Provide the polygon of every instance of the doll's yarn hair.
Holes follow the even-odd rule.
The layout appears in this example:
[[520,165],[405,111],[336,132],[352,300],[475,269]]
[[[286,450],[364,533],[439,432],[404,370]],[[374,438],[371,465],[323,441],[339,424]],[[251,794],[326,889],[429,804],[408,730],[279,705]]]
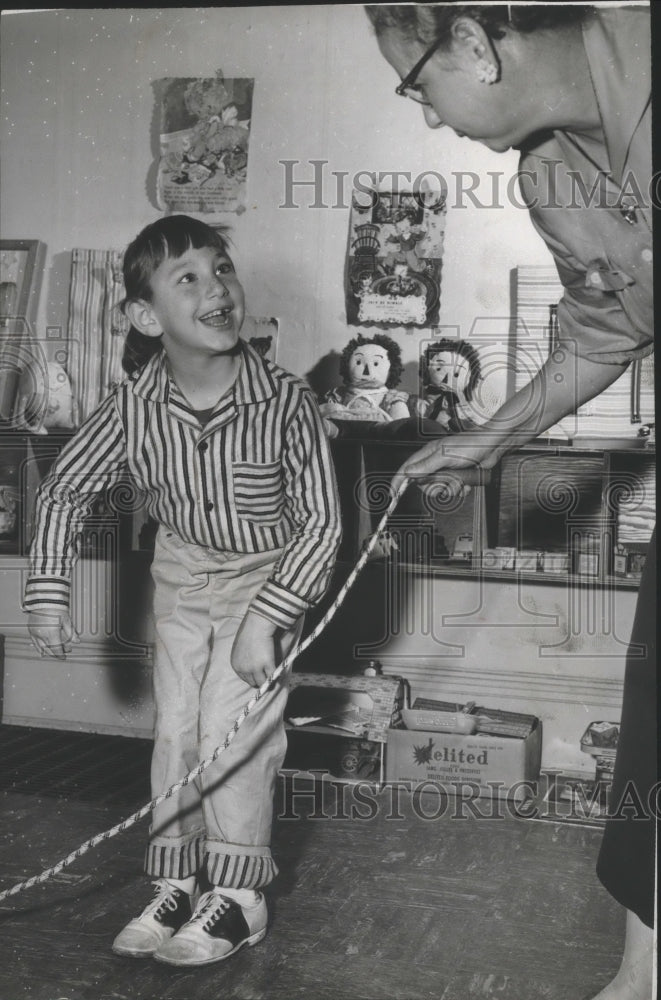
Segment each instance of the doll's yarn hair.
[[465,397],[467,401],[471,400],[474,391],[481,377],[481,365],[478,351],[467,341],[444,338],[435,341],[427,347],[420,359],[419,372],[421,386],[426,387],[430,385],[428,366],[431,359],[439,353],[448,352],[459,355],[467,359],[469,363],[469,377],[465,392]]
[[441,4],[429,3],[417,3],[401,5],[377,4],[365,5],[365,11],[378,37],[388,30],[394,30],[407,40],[416,40],[425,45],[430,45],[437,41],[442,45],[450,42],[452,26],[459,17],[469,17],[480,24],[490,38],[501,39],[506,28],[525,34],[545,30],[558,29],[584,21],[595,11],[594,6],[589,4],[555,2],[551,1],[543,4],[491,3],[482,5],[447,2]]
[[[141,300],[151,302],[153,294],[151,280],[154,273],[163,261],[169,258],[178,258],[190,249],[211,248],[228,255],[228,240],[225,235],[226,229],[212,227],[201,221],[185,215],[175,215],[162,218],[144,228],[129,245],[125,251],[122,264],[125,296],[119,306],[125,315],[129,302]],[[122,359],[122,367],[129,376],[138,375],[150,358],[162,351],[162,343],[159,338],[147,337],[132,325],[126,337]]]
[[345,385],[350,382],[349,361],[356,349],[364,345],[373,344],[383,347],[387,352],[390,364],[390,368],[386,382],[386,388],[394,388],[399,384],[404,370],[401,355],[401,348],[393,339],[384,334],[377,334],[372,338],[366,338],[361,335],[353,339],[346,345],[341,354],[339,373]]

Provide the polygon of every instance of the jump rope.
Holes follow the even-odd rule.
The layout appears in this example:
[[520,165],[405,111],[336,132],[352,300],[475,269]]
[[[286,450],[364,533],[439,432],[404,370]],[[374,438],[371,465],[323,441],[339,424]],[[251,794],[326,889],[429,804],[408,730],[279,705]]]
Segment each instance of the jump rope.
[[[180,780],[125,819],[111,828],[92,837],[55,865],[32,877],[0,893],[0,902],[49,879],[58,874],[93,848],[127,830],[158,806],[207,770],[230,745],[246,717],[251,713],[255,706],[298,655],[304,651],[324,630],[344,601],[385,530],[388,521],[410,481],[403,476],[392,494],[389,504],[372,536],[366,543],[356,564],[331,605],[318,624],[308,636],[291,650],[245,705],[221,744],[206,758]],[[466,476],[467,470],[462,470],[462,478],[466,484],[471,476]]]

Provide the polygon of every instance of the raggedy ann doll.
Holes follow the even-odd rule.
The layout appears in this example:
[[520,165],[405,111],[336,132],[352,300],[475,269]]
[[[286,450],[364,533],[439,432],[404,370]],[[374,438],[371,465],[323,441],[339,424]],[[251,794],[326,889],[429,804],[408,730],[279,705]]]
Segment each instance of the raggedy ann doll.
[[332,437],[337,436],[338,428],[332,421],[368,421],[383,423],[409,417],[408,394],[395,388],[399,383],[403,370],[400,346],[393,340],[384,334],[378,334],[371,338],[366,338],[360,335],[349,342],[341,353],[340,372],[344,384],[330,391],[320,401],[320,408],[328,435]]
[[420,380],[423,394],[418,407],[419,414],[427,419],[436,421],[450,433],[456,433],[475,425],[470,415],[471,411],[469,404],[481,375],[479,354],[468,341],[443,338],[429,345],[420,359]]

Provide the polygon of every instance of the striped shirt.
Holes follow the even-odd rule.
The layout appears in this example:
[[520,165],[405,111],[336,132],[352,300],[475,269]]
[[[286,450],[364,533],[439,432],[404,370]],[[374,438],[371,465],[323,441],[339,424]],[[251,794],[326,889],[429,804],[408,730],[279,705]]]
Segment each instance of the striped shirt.
[[124,381],[105,399],[65,447],[38,492],[23,610],[66,610],[69,606],[72,569],[76,556],[78,538],[93,499],[103,495],[112,507],[112,487],[128,475],[145,497],[147,512],[160,524],[188,542],[214,550],[247,553],[274,551],[276,560],[272,574],[251,604],[251,609],[286,629],[323,595],[328,584],[341,535],[339,505],[332,461],[316,402],[305,382],[264,359],[243,342],[242,364],[234,387],[220,399],[204,428],[168,373],[164,354],[152,358],[138,375]]

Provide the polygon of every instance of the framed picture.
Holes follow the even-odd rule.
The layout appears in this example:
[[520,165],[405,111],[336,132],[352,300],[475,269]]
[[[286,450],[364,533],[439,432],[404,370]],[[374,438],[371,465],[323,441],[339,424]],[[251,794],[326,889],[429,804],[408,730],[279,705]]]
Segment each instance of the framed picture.
[[4,240],[0,241],[0,325],[8,326],[8,320],[20,318],[25,320],[32,326],[35,322],[46,248],[43,242],[36,240]]
[[277,353],[280,322],[276,317],[258,317],[246,316],[244,322],[241,333],[241,338],[251,345],[260,355],[273,362],[277,361]]

